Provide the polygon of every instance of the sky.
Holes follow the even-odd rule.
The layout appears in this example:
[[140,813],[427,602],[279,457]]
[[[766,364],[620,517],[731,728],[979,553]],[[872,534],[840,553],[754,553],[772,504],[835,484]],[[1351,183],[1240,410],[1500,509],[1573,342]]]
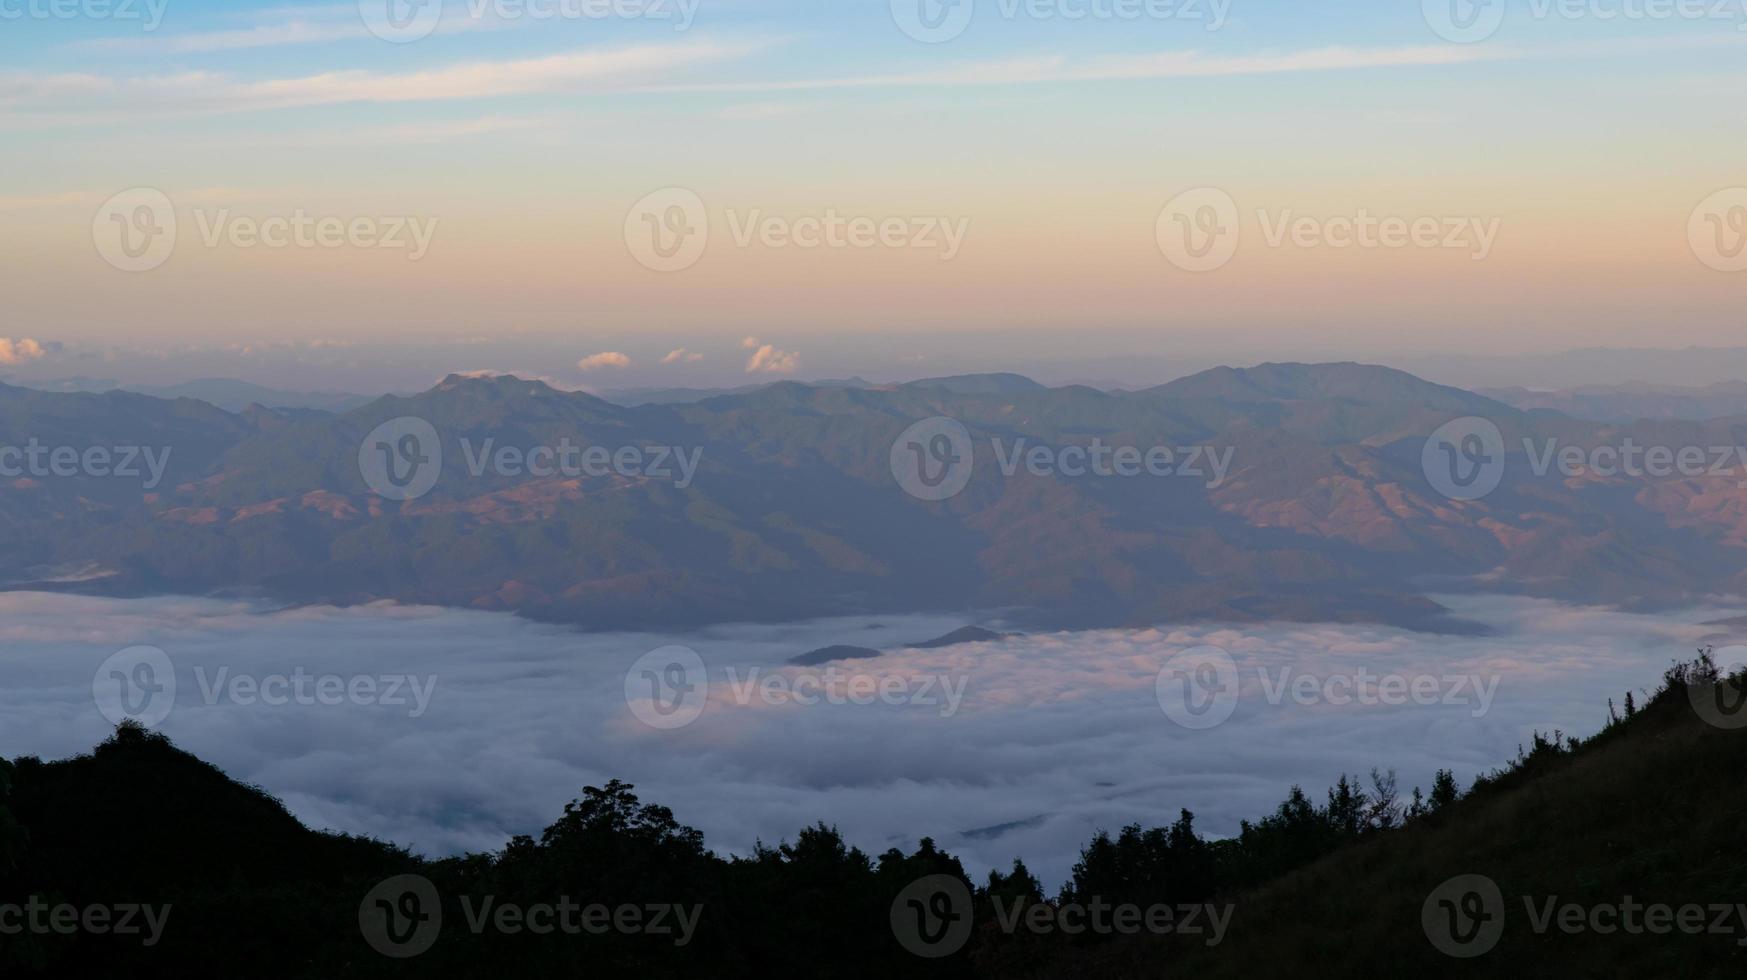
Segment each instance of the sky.
[[[0,661],[10,682],[0,694],[0,741],[12,754],[62,758],[87,751],[112,730],[115,658],[146,644],[164,659],[153,685],[165,694],[131,702],[179,746],[282,799],[309,826],[381,836],[429,855],[500,849],[512,834],[538,834],[584,787],[620,777],[700,831],[719,852],[745,854],[824,819],[872,855],[933,835],[978,877],[1020,855],[1053,891],[1095,831],[1166,824],[1188,807],[1202,833],[1222,837],[1273,810],[1296,782],[1318,800],[1340,775],[1395,769],[1403,798],[1448,767],[1462,786],[1511,760],[1536,730],[1588,737],[1631,690],[1641,703],[1672,659],[1714,641],[1721,666],[1739,666],[1747,651],[1702,608],[1655,617],[1520,598],[1444,597],[1457,615],[1492,627],[1489,635],[1433,635],[1359,624],[1220,624],[1039,634],[932,650],[898,650],[852,666],[886,694],[782,661],[822,645],[848,643],[890,649],[942,634],[966,622],[946,615],[815,621],[774,626],[726,625],[693,634],[581,633],[501,614],[384,604],[275,610],[237,601],[185,598],[123,599],[0,593]],[[1237,681],[1228,712],[1179,713],[1187,702],[1159,694],[1161,672],[1212,645],[1226,652]],[[640,664],[682,643],[706,672],[702,698],[663,720],[633,686]],[[306,676],[303,699],[271,679]],[[346,696],[315,697],[322,679]]]
[[1747,266],[1747,171],[1738,142],[1747,118],[1747,0],[1442,0],[1314,5],[1258,0],[434,0],[301,5],[193,0],[0,0],[0,369],[175,381],[202,374],[293,380],[306,389],[405,385],[391,367],[404,359],[433,380],[447,368],[523,370],[596,386],[711,384],[908,369],[915,375],[1013,365],[1158,357],[1205,363],[1738,343]]

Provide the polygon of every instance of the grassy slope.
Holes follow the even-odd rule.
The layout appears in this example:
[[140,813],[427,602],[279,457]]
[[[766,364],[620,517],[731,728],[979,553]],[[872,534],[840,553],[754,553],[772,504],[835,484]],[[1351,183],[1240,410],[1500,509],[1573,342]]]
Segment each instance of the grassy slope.
[[[1227,941],[1213,950],[1161,939],[1113,943],[1094,951],[1089,961],[1034,964],[1038,975],[1253,977],[1287,972],[1299,976],[1739,977],[1747,973],[1747,924],[1732,915],[1733,936],[1534,934],[1521,896],[1591,905],[1633,899],[1641,903],[1747,903],[1747,853],[1742,847],[1740,816],[1747,812],[1747,731],[1724,731],[1700,721],[1682,692],[1660,699],[1623,727],[1603,733],[1572,754],[1546,759],[1479,791],[1432,819],[1344,850],[1248,895],[1240,895]],[[1483,874],[1497,882],[1506,900],[1504,938],[1488,954],[1467,961],[1449,958],[1430,945],[1420,921],[1426,895],[1454,875]]]

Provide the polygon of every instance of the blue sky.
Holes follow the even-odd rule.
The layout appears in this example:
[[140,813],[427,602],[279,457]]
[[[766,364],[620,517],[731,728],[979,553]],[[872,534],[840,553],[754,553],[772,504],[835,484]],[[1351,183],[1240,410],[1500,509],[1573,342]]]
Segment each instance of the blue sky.
[[[1534,350],[1735,341],[1742,276],[1702,257],[1712,228],[1728,247],[1747,171],[1739,156],[1747,1],[1615,0],[1304,5],[1270,0],[1149,4],[1141,0],[978,0],[938,44],[904,33],[930,0],[530,1],[454,0],[430,35],[395,44],[373,34],[387,0],[309,6],[141,0],[0,0],[0,283],[13,307],[0,336],[111,359],[174,359],[187,350],[366,343],[434,351],[482,337],[513,336],[582,357],[623,348],[639,381],[686,380],[654,369],[668,350],[715,348],[714,369],[738,372],[740,341],[754,335],[787,351],[892,348],[919,364],[996,331],[987,361],[1089,347],[1106,357],[1165,344],[1212,358]],[[803,221],[838,213],[876,221],[962,222],[970,233],[948,261],[924,249],[796,249],[790,241],[731,236],[751,220]],[[235,223],[308,213],[341,221],[411,219],[432,226],[427,250],[252,248],[230,235]],[[1487,249],[1343,249],[1269,233],[1305,216],[1322,227],[1376,215],[1497,227]],[[1200,187],[1230,198],[1244,242],[1228,265],[1186,274],[1160,242],[1173,201]],[[676,188],[695,194],[712,237],[694,266],[662,273],[636,257],[634,211],[654,193]],[[143,187],[180,219],[173,250],[148,272],[118,270],[102,256],[111,202]],[[1451,39],[1465,10],[1481,33]]]

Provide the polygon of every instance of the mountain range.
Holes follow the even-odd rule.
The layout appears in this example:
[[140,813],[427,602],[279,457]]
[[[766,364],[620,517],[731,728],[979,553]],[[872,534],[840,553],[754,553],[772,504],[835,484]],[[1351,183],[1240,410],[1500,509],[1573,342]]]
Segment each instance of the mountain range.
[[[1427,594],[1480,589],[1647,608],[1747,590],[1747,490],[1738,471],[1666,477],[1532,472],[1536,446],[1744,446],[1747,418],[1606,423],[1513,405],[1392,369],[1358,364],[1269,364],[1245,369],[1221,368],[1130,393],[1044,386],[1014,375],[983,375],[883,386],[776,384],[684,403],[625,405],[511,376],[452,377],[416,396],[386,396],[338,413],[305,408],[225,410],[202,401],[127,393],[44,392],[0,385],[0,473],[6,446],[168,450],[161,481],[35,471],[0,477],[0,582],[7,588],[69,589],[110,594],[190,593],[256,596],[289,603],[416,602],[505,611],[596,628],[660,627],[908,611],[991,611],[1026,627],[1138,625],[1193,618],[1381,621],[1426,628],[1463,629]],[[1510,455],[1499,488],[1479,500],[1452,499],[1436,490],[1421,463],[1428,435],[1464,416],[1496,424]],[[948,500],[908,494],[894,474],[894,440],[919,421],[944,417],[961,423],[974,451],[967,485]],[[415,499],[391,500],[372,487],[359,463],[368,434],[402,417],[428,422],[444,450],[433,488]],[[1013,464],[1023,454],[1098,446],[1188,450],[1230,462],[1224,477],[1072,475]],[[631,451],[646,465],[543,474],[498,455],[564,445]],[[656,459],[696,459],[689,481],[659,473]]]
[[1627,423],[1642,419],[1681,419],[1699,421],[1747,415],[1747,382],[1724,382],[1694,387],[1645,385],[1589,386],[1560,390],[1542,390],[1522,388],[1481,389],[1481,393],[1525,410],[1547,409],[1580,418],[1617,423]]
[[203,378],[171,385],[126,384],[115,380],[84,377],[29,382],[28,387],[63,393],[102,393],[118,390],[167,399],[190,398],[203,401],[228,411],[239,412],[255,405],[271,408],[297,408],[339,412],[358,407],[373,400],[370,396],[346,393],[288,391],[230,378]]

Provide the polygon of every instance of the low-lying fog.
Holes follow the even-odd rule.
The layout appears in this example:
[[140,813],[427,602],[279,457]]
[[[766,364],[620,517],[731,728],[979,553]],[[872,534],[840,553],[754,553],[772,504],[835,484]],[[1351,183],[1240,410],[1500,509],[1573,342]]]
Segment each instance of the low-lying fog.
[[[111,731],[119,679],[137,677],[139,657],[109,658],[139,644],[165,650],[175,674],[175,696],[158,727],[182,747],[279,797],[308,825],[388,838],[427,854],[497,849],[514,833],[538,834],[583,787],[619,777],[703,832],[717,851],[743,853],[823,819],[871,854],[931,835],[979,875],[1020,855],[1053,890],[1095,829],[1167,823],[1188,807],[1204,833],[1222,835],[1271,810],[1297,782],[1318,798],[1341,773],[1396,768],[1403,797],[1445,766],[1463,783],[1509,759],[1535,728],[1589,735],[1605,721],[1608,698],[1653,686],[1668,663],[1706,641],[1732,643],[1732,632],[1701,624],[1736,612],[1715,608],[1657,617],[1513,598],[1444,598],[1462,616],[1491,625],[1493,636],[1434,636],[1360,625],[1206,625],[1030,635],[810,668],[783,666],[790,657],[836,643],[889,649],[965,626],[964,618],[910,616],[719,628],[681,635],[583,634],[500,614],[390,606],[281,610],[208,599],[120,600],[19,593],[0,595],[0,755],[58,758],[87,751]],[[1176,653],[1203,644],[1224,648],[1236,663],[1242,690],[1230,719],[1209,728],[1183,726],[1161,709],[1159,672]],[[688,715],[634,694],[663,676],[685,689],[672,657],[644,655],[675,643],[695,650],[709,674],[708,700],[692,723],[670,728]]]

